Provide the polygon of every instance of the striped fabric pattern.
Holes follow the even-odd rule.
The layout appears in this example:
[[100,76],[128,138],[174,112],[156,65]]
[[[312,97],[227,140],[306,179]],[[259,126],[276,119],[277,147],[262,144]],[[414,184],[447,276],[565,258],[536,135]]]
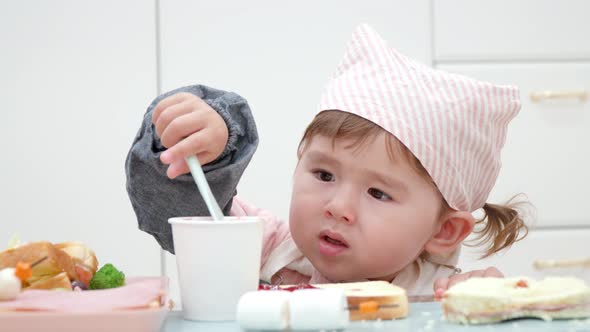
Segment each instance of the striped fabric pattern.
[[501,164],[500,153],[505,141],[508,123],[516,116],[521,106],[518,89],[513,86],[502,86],[434,69],[406,57],[395,50],[368,25],[363,24],[355,30],[337,70],[327,85],[320,101],[319,110],[340,110],[358,115],[377,124],[400,140],[417,158],[428,172],[444,197],[451,207],[458,210],[471,212],[483,207],[497,178]]

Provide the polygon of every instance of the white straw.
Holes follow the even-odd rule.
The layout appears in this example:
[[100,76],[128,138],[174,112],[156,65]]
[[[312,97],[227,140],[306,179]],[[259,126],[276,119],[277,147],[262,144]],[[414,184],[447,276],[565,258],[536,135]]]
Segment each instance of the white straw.
[[185,159],[189,167],[194,180],[205,202],[210,213],[214,220],[223,220],[224,216],[212,193],[209,185],[204,174],[200,164],[198,160],[195,156],[189,156],[185,158]]

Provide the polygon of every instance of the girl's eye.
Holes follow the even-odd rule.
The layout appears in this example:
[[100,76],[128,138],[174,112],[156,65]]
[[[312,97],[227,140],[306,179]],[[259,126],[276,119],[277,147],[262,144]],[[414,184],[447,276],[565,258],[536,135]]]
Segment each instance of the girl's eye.
[[392,197],[378,189],[374,188],[370,188],[368,191],[369,194],[373,197],[379,200],[385,201],[392,200]]
[[331,173],[321,170],[317,170],[313,172],[313,173],[317,179],[318,179],[324,182],[330,182],[334,181],[334,177]]

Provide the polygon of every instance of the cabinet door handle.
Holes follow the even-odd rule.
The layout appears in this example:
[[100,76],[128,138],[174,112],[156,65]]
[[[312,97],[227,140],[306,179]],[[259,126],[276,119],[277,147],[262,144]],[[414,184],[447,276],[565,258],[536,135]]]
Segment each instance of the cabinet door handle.
[[533,91],[530,95],[530,99],[534,102],[538,102],[549,99],[578,99],[582,102],[586,101],[590,95],[588,91],[584,90],[555,91],[549,90],[543,91]]
[[548,269],[555,268],[562,268],[575,267],[590,268],[590,257],[584,259],[562,260],[538,260],[534,261],[533,265],[536,270]]

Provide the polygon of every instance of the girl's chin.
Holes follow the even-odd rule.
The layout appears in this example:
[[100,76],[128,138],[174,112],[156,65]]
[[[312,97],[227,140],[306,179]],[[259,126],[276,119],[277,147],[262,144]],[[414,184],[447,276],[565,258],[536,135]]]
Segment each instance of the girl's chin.
[[350,282],[364,280],[364,279],[352,273],[345,271],[340,271],[331,264],[327,264],[317,267],[314,266],[322,276],[330,281],[335,283],[342,282]]
[[381,280],[389,282],[392,282],[399,273],[399,271],[397,272],[385,275],[375,274],[371,276],[370,274],[363,274],[363,275],[353,272],[357,272],[361,269],[356,269],[352,268],[347,271],[343,271],[339,270],[332,264],[325,264],[316,269],[320,272],[320,274],[330,281],[335,283],[340,282],[344,282],[373,281]]

